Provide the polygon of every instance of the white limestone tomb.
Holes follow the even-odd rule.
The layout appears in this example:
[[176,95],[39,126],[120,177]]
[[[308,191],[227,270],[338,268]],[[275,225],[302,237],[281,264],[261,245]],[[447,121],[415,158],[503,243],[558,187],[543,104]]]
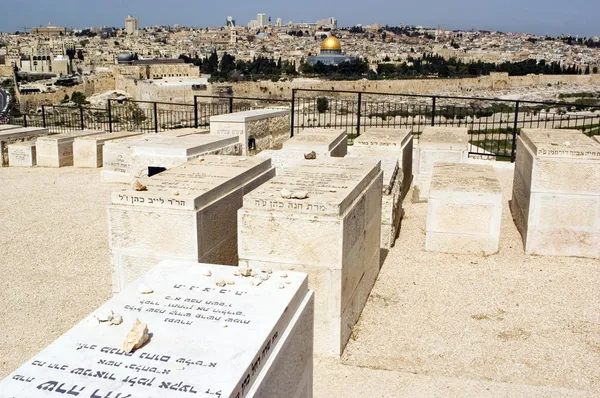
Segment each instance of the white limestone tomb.
[[152,169],[162,170],[171,168],[185,163],[200,156],[210,154],[237,155],[241,154],[241,146],[236,137],[219,136],[208,134],[196,134],[177,137],[166,136],[160,135],[147,135],[106,142],[103,148],[103,169],[101,173],[103,182],[114,183],[130,183],[137,178],[152,175]]
[[489,165],[478,165],[451,163],[435,163],[428,203],[426,231],[426,250],[449,253],[489,255],[498,252],[501,222],[502,206],[502,195],[501,188],[493,167]]
[[135,136],[143,134],[138,132],[116,132],[114,133],[110,133],[94,135],[76,138],[73,144],[73,158],[74,166],[80,168],[97,168],[102,167],[103,161],[103,148],[106,142],[110,141]]
[[237,210],[242,207],[243,196],[274,176],[275,172],[268,159],[208,155],[148,178],[139,179],[140,183],[146,186],[146,190],[140,192],[130,188],[113,191],[111,198],[112,204],[108,206],[109,228],[109,242],[113,273],[113,289],[117,293],[161,260],[169,259],[237,266]]
[[100,131],[82,130],[78,131],[47,136],[37,138],[36,143],[36,158],[37,166],[42,167],[56,167],[73,166],[73,144],[75,139],[82,137],[102,134]]
[[239,137],[239,141],[242,145],[243,154],[247,155],[249,150],[248,145],[251,140],[257,152],[268,149],[276,149],[280,148],[282,144],[290,135],[290,109],[266,108],[268,109],[258,109],[227,114],[210,116],[210,130],[211,134]]
[[[71,397],[119,398],[134,397],[154,398],[217,397],[289,397],[312,398],[313,346],[313,294],[308,289],[307,276],[301,273],[288,272],[284,280],[281,272],[245,277],[235,274],[235,268],[210,265],[163,262],[144,275],[127,289],[104,304],[0,382],[0,398]],[[141,323],[139,336],[145,330],[148,337],[142,345],[129,353],[123,342],[137,320]]]
[[8,149],[9,167],[32,167],[36,165],[36,145],[35,141],[23,141],[25,142],[16,143],[8,145]]
[[600,258],[600,144],[577,130],[522,129],[517,142],[517,147],[512,196],[510,207],[517,227],[521,233],[526,254]]
[[8,146],[12,144],[35,140],[36,138],[50,134],[49,133],[48,129],[44,128],[28,127],[23,127],[11,125],[2,125],[0,131],[0,167],[9,167],[9,159]]
[[414,196],[413,200],[421,202],[428,200],[434,164],[438,162],[453,163],[464,163],[468,162],[469,142],[468,128],[452,127],[425,127],[419,138],[418,146],[416,146],[414,162],[415,166]]
[[279,175],[244,197],[244,206],[238,213],[239,258],[241,267],[263,267],[281,270],[295,270],[309,273],[309,285],[316,292],[315,349],[318,354],[335,357],[340,356],[360,315],[379,272],[380,256],[382,173],[379,162],[340,158],[330,158],[305,164]]

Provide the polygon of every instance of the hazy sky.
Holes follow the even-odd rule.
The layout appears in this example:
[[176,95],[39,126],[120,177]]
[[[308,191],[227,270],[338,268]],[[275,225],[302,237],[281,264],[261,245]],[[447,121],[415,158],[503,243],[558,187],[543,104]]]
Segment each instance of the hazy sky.
[[104,25],[123,27],[126,15],[131,14],[140,18],[140,26],[157,25],[215,26],[224,24],[226,16],[231,15],[239,25],[245,25],[260,12],[272,17],[273,22],[280,16],[286,24],[290,20],[295,22],[310,21],[331,16],[337,17],[339,26],[376,23],[395,25],[403,24],[454,29],[482,29],[526,32],[555,35],[566,33],[583,36],[600,36],[600,0],[414,0],[410,1],[388,0],[281,0],[277,1],[261,0],[229,0],[225,1],[177,0],[2,0],[0,7],[0,31],[8,32],[51,23],[61,26],[81,28]]

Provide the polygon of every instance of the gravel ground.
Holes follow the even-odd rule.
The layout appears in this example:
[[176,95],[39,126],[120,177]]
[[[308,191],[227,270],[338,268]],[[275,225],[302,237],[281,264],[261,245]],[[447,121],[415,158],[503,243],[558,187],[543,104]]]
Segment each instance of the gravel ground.
[[360,321],[343,357],[343,364],[377,369],[531,385],[559,387],[588,391],[600,391],[600,288],[600,264],[597,260],[561,257],[533,257],[524,255],[522,241],[511,217],[508,204],[511,196],[512,172],[511,168],[497,171],[503,190],[503,212],[500,249],[498,254],[485,257],[424,252],[427,204],[405,204],[406,214],[398,241],[387,257]]
[[[391,397],[410,396],[531,397],[598,396],[600,367],[600,290],[598,286],[600,271],[597,261],[572,258],[526,257],[508,210],[512,177],[510,169],[499,171],[505,197],[500,253],[486,257],[428,253],[423,250],[426,204],[405,204],[406,215],[397,245],[388,253],[377,282],[353,336],[341,361],[315,358],[315,397]],[[106,207],[112,187],[100,183],[98,170],[67,169],[28,169],[0,168],[0,276],[0,378],[4,377],[111,297]]]
[[0,168],[0,304],[0,378],[4,377],[62,334],[108,299],[111,295],[110,267],[107,236],[107,218],[105,206],[109,198],[110,187],[100,184],[99,171],[69,168],[55,169],[33,168]]

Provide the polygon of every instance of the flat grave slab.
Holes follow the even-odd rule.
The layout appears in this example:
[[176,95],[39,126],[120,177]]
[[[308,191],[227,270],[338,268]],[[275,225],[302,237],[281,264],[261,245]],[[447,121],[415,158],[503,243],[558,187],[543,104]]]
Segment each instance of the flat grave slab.
[[36,141],[36,156],[37,166],[42,167],[60,167],[73,165],[73,143],[76,138],[95,135],[103,134],[102,132],[90,130],[82,130],[80,131],[72,132],[40,137]]
[[0,131],[0,166],[5,167],[9,166],[8,145],[21,142],[30,141],[42,136],[48,135],[49,133],[48,129],[44,128],[12,126],[8,125],[10,127]]
[[329,158],[297,166],[274,178],[244,197],[243,208],[238,211],[238,230],[240,266],[296,270],[309,273],[309,284],[316,290],[315,348],[319,354],[337,357],[341,354],[360,315],[379,272],[381,219],[382,174],[379,162],[342,158]]
[[208,134],[194,134],[180,137],[173,137],[161,135],[148,135],[120,140],[106,142],[103,148],[103,169],[101,173],[103,182],[118,183],[131,183],[135,178],[148,176],[150,167],[168,169],[181,165],[200,156],[210,154],[237,155],[241,154],[241,146],[236,137],[219,136]]
[[73,147],[73,159],[75,167],[84,168],[97,168],[102,167],[103,161],[103,148],[106,142],[119,139],[136,136],[139,136],[143,133],[135,132],[117,132],[113,133],[110,133],[79,137],[74,140]]
[[242,145],[243,154],[247,155],[249,151],[249,140],[252,140],[256,151],[260,151],[270,149],[279,149],[284,141],[290,137],[290,110],[278,108],[266,108],[213,116],[210,117],[210,130],[211,134],[231,136],[239,137],[239,141]]
[[35,141],[24,141],[26,142],[16,143],[8,145],[9,167],[32,167],[36,165],[36,145]]
[[467,128],[455,127],[425,127],[419,138],[414,160],[416,168],[415,179],[414,201],[425,202],[428,200],[434,164],[439,162],[450,163],[465,163],[468,161],[469,149],[469,136]]
[[489,255],[498,252],[502,209],[502,191],[494,170],[491,165],[478,165],[451,163],[435,163],[428,205],[426,233],[426,250],[450,253]]
[[327,157],[344,157],[347,152],[347,136],[346,129],[323,129],[315,128],[313,129],[305,129],[283,143],[283,150],[290,151],[296,151],[305,153],[315,151],[319,159],[319,155]]
[[[0,398],[28,398],[60,396],[99,397],[232,397],[271,397],[280,396],[306,398],[312,397],[313,294],[308,290],[306,274],[291,272],[258,273],[255,277],[235,276],[236,268],[199,264],[163,262],[127,289],[114,297],[0,382]],[[128,354],[122,345],[136,319],[147,325],[150,338],[144,345]],[[122,324],[108,326],[108,322],[99,322],[98,318],[110,317],[110,313],[122,316]],[[140,294],[140,287],[153,290],[151,294]],[[221,286],[220,280],[233,283]]]
[[242,197],[274,176],[275,171],[266,159],[208,155],[148,178],[138,180],[147,187],[147,191],[135,191],[131,187],[112,192],[112,205],[108,206],[109,224],[109,241],[113,270],[113,291],[118,292],[160,261],[168,259],[229,265],[237,265],[237,210],[242,207]]
[[512,197],[510,204],[513,218],[523,238],[525,253],[533,255],[546,255],[600,258],[600,144],[577,130],[522,129],[518,139]]
[[22,126],[6,124],[0,124],[0,131],[10,130],[13,129],[22,128]]

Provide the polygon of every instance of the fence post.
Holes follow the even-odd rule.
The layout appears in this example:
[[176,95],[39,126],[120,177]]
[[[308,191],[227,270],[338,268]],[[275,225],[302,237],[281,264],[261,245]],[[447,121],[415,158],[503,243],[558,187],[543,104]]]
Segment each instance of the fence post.
[[154,123],[154,127],[155,133],[158,133],[158,117],[157,104],[155,101],[153,105]]
[[23,116],[23,127],[27,127],[27,116],[25,113]]
[[517,129],[518,125],[519,109],[520,101],[516,101],[514,120],[513,133],[512,143],[511,154],[511,162],[513,163],[515,162],[516,152]]
[[81,130],[83,130],[85,129],[84,118],[83,108],[81,104],[79,107],[80,119]]
[[361,120],[362,100],[362,94],[360,91],[358,94],[357,117],[357,138],[360,134]]
[[196,129],[197,129],[199,125],[198,116],[198,104],[197,97],[195,94],[194,99],[194,125]]
[[231,94],[228,99],[229,103],[229,113],[233,113],[233,97]]
[[436,98],[434,95],[432,98],[432,117],[431,126],[434,126],[435,124],[436,105]]
[[41,106],[42,112],[42,127],[44,128],[48,127],[46,125],[46,118],[45,109],[45,105],[42,104]]
[[292,89],[291,106],[290,124],[291,128],[291,132],[290,136],[293,137],[294,135],[295,111],[295,95],[296,89]]
[[108,113],[108,117],[109,131],[111,133],[113,132],[112,125],[111,105],[111,101],[109,98],[107,101],[108,105],[107,106]]

